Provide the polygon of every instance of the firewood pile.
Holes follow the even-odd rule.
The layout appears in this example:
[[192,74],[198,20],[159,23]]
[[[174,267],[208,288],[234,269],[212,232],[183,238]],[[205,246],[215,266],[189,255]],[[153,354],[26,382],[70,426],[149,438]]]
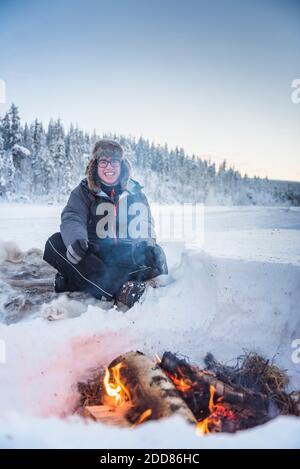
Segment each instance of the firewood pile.
[[89,381],[77,383],[81,401],[76,411],[86,418],[123,427],[135,427],[145,421],[158,419],[176,414],[181,416],[188,422],[196,426],[198,435],[217,432],[234,432],[259,425],[280,414],[289,414],[300,415],[299,394],[295,393],[288,394],[285,389],[288,383],[286,374],[272,363],[255,354],[249,354],[239,358],[235,366],[230,367],[216,361],[212,354],[208,354],[205,359],[206,368],[202,369],[190,364],[186,359],[166,351],[161,358],[157,357],[154,361],[140,352],[129,352],[118,357],[105,369],[100,369]]

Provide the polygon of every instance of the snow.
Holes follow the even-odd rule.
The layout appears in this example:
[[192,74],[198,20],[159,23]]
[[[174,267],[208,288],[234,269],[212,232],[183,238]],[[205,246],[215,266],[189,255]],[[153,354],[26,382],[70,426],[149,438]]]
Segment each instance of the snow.
[[14,144],[12,148],[12,153],[24,157],[29,157],[31,154],[30,149],[29,151],[26,147],[16,144]]
[[[72,414],[78,398],[76,383],[86,378],[92,370],[101,365],[106,365],[119,354],[131,350],[141,350],[151,357],[169,350],[189,356],[193,362],[201,365],[206,352],[213,352],[217,359],[228,362],[247,350],[255,351],[275,360],[278,365],[286,369],[291,380],[290,389],[300,389],[300,363],[292,362],[292,342],[300,337],[299,305],[300,301],[300,209],[257,207],[205,207],[204,220],[205,234],[194,240],[193,246],[186,246],[182,243],[164,243],[171,273],[160,289],[148,289],[142,303],[136,305],[125,314],[115,309],[103,309],[94,302],[80,303],[61,295],[49,305],[43,305],[40,313],[9,326],[0,323],[0,339],[5,344],[6,362],[0,365],[0,400],[6,404],[0,410],[0,446],[5,448],[18,447],[151,447],[155,448],[180,447],[185,448],[220,447],[300,447],[300,419],[292,417],[280,417],[260,427],[232,435],[211,435],[201,438],[195,435],[195,429],[176,417],[157,422],[149,422],[133,430],[118,429],[94,423],[87,424]],[[0,239],[15,242],[23,249],[34,247],[42,248],[48,236],[59,229],[60,206],[49,205],[0,204]],[[49,322],[44,319],[50,309],[64,311],[64,320]],[[153,209],[155,219],[159,207]]]
[[[155,449],[162,448],[166,449],[185,448],[193,449],[250,448],[256,448],[260,449],[267,448],[299,448],[299,420],[295,417],[280,417],[262,426],[233,435],[227,434],[212,435],[200,438],[196,435],[194,428],[178,417],[174,417],[156,422],[148,422],[137,427],[134,431],[114,428],[95,423],[84,424],[78,419],[60,420],[56,418],[40,419],[13,414],[10,419],[5,421],[5,429],[0,430],[0,441],[2,446],[6,448],[72,448],[76,449],[87,448],[116,448],[121,449],[128,448],[141,449],[150,448]],[[34,428],[34,434],[28,430]]]

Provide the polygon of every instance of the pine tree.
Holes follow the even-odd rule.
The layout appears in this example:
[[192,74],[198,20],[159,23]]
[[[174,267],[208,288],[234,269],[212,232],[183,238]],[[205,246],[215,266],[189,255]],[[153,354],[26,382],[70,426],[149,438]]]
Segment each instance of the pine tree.
[[32,154],[31,158],[32,164],[32,172],[31,177],[32,181],[31,188],[31,194],[44,194],[45,188],[49,187],[49,182],[46,176],[45,161],[43,157],[43,153],[45,150],[46,143],[46,139],[43,127],[41,122],[36,119],[34,123],[31,127],[32,149]]
[[12,104],[9,111],[10,123],[10,135],[9,144],[11,149],[15,144],[20,144],[22,139],[22,132],[19,114],[18,107],[14,104]]
[[32,151],[32,145],[33,143],[32,138],[32,134],[29,127],[27,123],[25,123],[25,124],[22,136],[22,145],[29,150]]
[[4,150],[8,150],[12,147],[10,147],[11,127],[10,114],[7,112],[2,120],[1,124],[2,132],[3,144]]
[[4,139],[0,133],[0,197],[10,197],[14,191],[14,177],[15,169],[13,163],[12,155],[9,151],[4,149]]

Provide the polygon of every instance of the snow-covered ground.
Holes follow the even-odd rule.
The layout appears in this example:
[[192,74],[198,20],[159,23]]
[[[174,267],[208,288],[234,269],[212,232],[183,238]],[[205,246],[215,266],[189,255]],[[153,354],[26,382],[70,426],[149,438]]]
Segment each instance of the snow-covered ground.
[[[288,370],[291,381],[291,389],[300,389],[300,364],[292,360],[292,342],[300,337],[300,209],[257,207],[209,207],[204,210],[204,231],[188,247],[179,242],[164,243],[169,263],[170,273],[169,282],[162,288],[148,290],[141,304],[137,304],[125,314],[114,309],[106,310],[94,304],[78,304],[62,295],[50,305],[54,309],[71,310],[74,317],[49,323],[43,317],[49,306],[43,307],[39,317],[33,316],[11,325],[0,324],[0,353],[0,357],[5,363],[0,364],[0,397],[2,404],[0,411],[0,447],[7,447],[182,447],[300,447],[300,418],[281,417],[261,427],[231,435],[211,435],[201,438],[196,435],[194,429],[177,417],[163,421],[146,423],[134,430],[117,429],[93,423],[86,424],[78,417],[70,416],[78,398],[76,383],[88,376],[90,370],[108,363],[119,354],[131,350],[140,350],[151,356],[169,350],[187,355],[200,366],[206,353],[211,352],[220,360],[228,362],[247,350],[255,351],[275,360],[278,365]],[[60,206],[0,204],[0,239],[16,241],[21,248],[43,247],[48,236],[59,229]],[[159,207],[154,207],[154,218],[158,217]]]

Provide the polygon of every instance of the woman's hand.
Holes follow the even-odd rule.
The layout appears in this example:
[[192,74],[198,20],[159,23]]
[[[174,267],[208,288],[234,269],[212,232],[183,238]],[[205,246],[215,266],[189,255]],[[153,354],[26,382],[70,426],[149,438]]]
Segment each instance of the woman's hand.
[[146,240],[138,243],[134,246],[133,253],[133,259],[135,264],[139,266],[146,266],[152,268],[156,266],[160,263],[160,259],[161,251],[160,247],[156,245],[149,245]]
[[87,253],[89,246],[88,241],[84,239],[80,239],[82,240],[77,240],[68,246],[66,254],[67,258],[72,264],[76,264],[80,262],[85,256]]

